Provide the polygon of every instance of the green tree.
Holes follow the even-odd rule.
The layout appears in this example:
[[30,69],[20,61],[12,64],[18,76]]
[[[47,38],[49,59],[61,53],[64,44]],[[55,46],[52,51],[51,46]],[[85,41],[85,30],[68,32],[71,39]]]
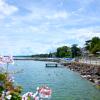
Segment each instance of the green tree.
[[100,38],[98,37],[94,37],[90,40],[86,41],[85,46],[86,50],[89,50],[90,53],[95,54],[96,54],[96,52],[100,51]]
[[80,56],[80,51],[81,53],[80,48],[77,47],[77,44],[73,44],[71,48],[72,56],[72,58],[79,56]]
[[91,51],[93,54],[96,54],[96,52],[100,51],[100,44],[98,42],[98,45],[97,43]]
[[71,55],[70,48],[66,46],[61,47],[57,48],[57,51],[56,56],[59,57],[69,57]]
[[84,41],[86,42],[85,45],[86,50],[90,50],[91,40],[87,40],[89,41]]

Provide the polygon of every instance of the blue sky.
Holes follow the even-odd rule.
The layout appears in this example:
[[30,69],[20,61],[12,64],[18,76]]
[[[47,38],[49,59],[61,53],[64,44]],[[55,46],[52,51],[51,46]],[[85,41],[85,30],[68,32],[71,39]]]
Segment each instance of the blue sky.
[[3,55],[24,55],[28,54],[45,53],[55,51],[57,47],[61,46],[66,45],[70,46],[75,43],[82,47],[84,44],[86,40],[90,39],[95,36],[99,36],[100,38],[100,0],[0,0],[0,54]]

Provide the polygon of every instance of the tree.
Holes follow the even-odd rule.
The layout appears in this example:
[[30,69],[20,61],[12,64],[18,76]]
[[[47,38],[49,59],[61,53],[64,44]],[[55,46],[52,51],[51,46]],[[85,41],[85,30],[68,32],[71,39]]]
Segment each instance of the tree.
[[89,50],[90,49],[91,41],[92,40],[88,40],[87,42],[86,40],[85,46],[86,50]]
[[86,41],[85,46],[86,50],[89,50],[90,53],[95,54],[96,54],[96,52],[100,51],[100,38],[98,37],[94,37],[90,40]]
[[52,57],[52,53],[50,52],[48,55],[48,57]]
[[61,47],[57,48],[56,56],[59,57],[69,57],[71,55],[70,48],[66,46]]
[[77,44],[73,44],[71,48],[72,56],[72,58],[79,56],[80,56],[80,48],[77,47]]
[[96,44],[92,50],[91,52],[94,54],[96,54],[96,52],[100,51],[100,44]]

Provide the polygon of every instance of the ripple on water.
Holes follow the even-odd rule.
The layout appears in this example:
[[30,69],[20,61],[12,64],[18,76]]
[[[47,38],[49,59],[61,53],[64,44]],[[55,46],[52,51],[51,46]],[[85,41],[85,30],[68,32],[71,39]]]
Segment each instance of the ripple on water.
[[52,88],[53,92],[52,96],[52,100],[100,100],[100,91],[97,90],[91,83],[86,80],[82,79],[77,73],[69,70],[70,69],[62,68],[45,68],[45,63],[47,62],[31,61],[15,61],[15,66],[9,66],[9,69],[14,70],[12,69],[17,70],[24,69],[24,72],[15,75],[15,80],[17,83],[22,85],[24,89],[23,88],[23,93],[28,92],[26,91],[31,91],[35,92],[36,91],[36,87],[39,86],[46,84],[50,87]]

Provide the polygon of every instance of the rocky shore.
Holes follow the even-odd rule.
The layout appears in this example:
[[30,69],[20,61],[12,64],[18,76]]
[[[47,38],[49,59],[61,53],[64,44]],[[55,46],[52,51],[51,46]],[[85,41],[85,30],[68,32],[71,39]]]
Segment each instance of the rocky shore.
[[63,63],[63,65],[69,68],[69,69],[77,72],[80,73],[81,76],[86,79],[94,83],[95,83],[95,84],[100,86],[100,65],[96,65],[83,63],[77,62],[73,62],[71,63]]
[[96,63],[91,64],[87,63],[74,61],[72,62],[67,62],[57,58],[53,59],[55,58],[51,59],[53,58],[37,58],[36,60],[36,58],[33,60],[43,61],[47,61],[61,63],[59,64],[63,65],[71,70],[78,72],[81,76],[81,77],[86,79],[95,84],[100,86],[100,65],[98,64],[94,64]]

